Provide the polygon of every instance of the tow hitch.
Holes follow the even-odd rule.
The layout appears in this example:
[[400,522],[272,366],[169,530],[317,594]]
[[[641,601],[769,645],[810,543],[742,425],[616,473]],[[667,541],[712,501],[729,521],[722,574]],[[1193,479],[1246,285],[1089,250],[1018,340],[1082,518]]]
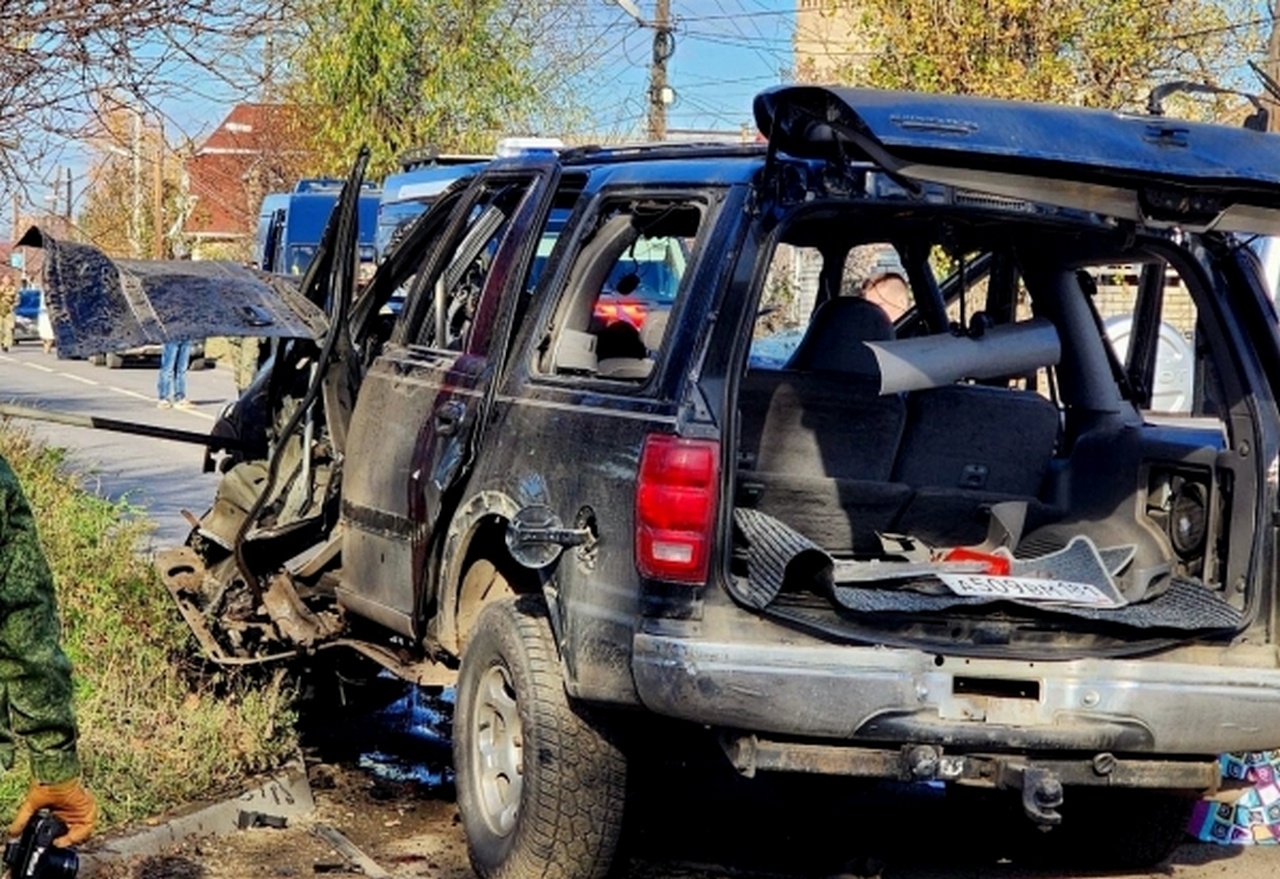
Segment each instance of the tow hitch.
[[1061,781],[1053,771],[1041,768],[1026,767],[1021,770],[1022,794],[1022,805],[1028,818],[1043,829],[1048,829],[1061,823],[1062,816],[1057,810],[1064,802],[1064,789]]
[[720,739],[722,748],[736,770],[748,778],[762,771],[771,771],[917,781],[942,781],[961,785],[1020,791],[1023,808],[1029,819],[1046,830],[1062,822],[1060,811],[1067,787],[1106,787],[1187,792],[1200,795],[1216,792],[1221,773],[1216,760],[1169,761],[1120,758],[1108,751],[1074,758],[1039,759],[1013,754],[947,754],[939,744],[911,744],[898,749],[888,749],[766,740],[753,735],[726,733]]

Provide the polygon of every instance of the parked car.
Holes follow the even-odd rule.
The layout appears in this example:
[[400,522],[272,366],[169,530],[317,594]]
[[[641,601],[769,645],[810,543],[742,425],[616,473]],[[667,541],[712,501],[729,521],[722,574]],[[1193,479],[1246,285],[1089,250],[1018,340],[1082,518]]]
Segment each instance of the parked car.
[[[1274,307],[1243,235],[1280,230],[1280,138],[1252,131],[1077,108],[840,88],[784,87],[759,95],[754,113],[768,146],[590,149],[496,160],[434,202],[355,299],[353,222],[298,299],[328,309],[327,327],[279,343],[273,363],[215,431],[234,441],[216,499],[185,546],[159,555],[163,579],[213,660],[268,663],[332,646],[352,647],[416,683],[457,683],[454,749],[459,810],[479,875],[604,876],[623,820],[629,754],[617,730],[646,714],[708,732],[741,775],[800,772],[1002,790],[1043,847],[1112,864],[1158,862],[1181,837],[1191,800],[1218,785],[1218,754],[1280,746],[1280,665],[1274,621],[1280,354]],[[860,268],[890,248],[907,273],[913,305],[897,322],[850,290]],[[1190,394],[1156,398],[1156,352],[1166,322],[1194,341]],[[627,265],[662,252],[663,280],[641,309],[617,308]],[[1139,265],[1137,290],[1104,291],[1098,276],[1110,265]],[[1105,318],[1128,314],[1123,360],[1106,337]],[[639,737],[631,747],[672,749],[678,738]],[[394,324],[378,318],[383,305],[407,292]],[[337,209],[354,217],[358,172]],[[157,309],[175,282],[148,291]]]
[[[163,346],[158,344],[147,344],[119,350],[93,354],[88,357],[89,362],[96,366],[105,366],[110,369],[120,369],[128,362],[135,361],[159,362]],[[188,366],[188,370],[203,370],[207,365],[204,355],[204,344],[202,339],[192,344]]]
[[18,297],[14,310],[15,320],[14,339],[15,343],[25,341],[39,341],[39,335],[37,321],[41,293],[38,288],[24,287],[18,291]]

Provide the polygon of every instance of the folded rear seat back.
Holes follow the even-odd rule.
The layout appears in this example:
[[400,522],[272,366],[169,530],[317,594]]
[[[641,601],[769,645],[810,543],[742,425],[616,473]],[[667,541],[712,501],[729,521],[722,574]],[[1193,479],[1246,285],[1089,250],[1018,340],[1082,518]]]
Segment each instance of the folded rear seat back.
[[909,504],[896,525],[897,529],[941,546],[980,542],[987,532],[987,507],[994,502],[1017,499],[1028,501],[1031,522],[1047,518],[1052,512],[1040,502],[1042,486],[1060,436],[1060,416],[1055,404],[1035,392],[964,383],[910,393],[906,427],[892,478],[915,490]]
[[906,407],[901,395],[879,395],[880,380],[874,354],[861,342],[892,340],[893,325],[882,308],[861,298],[845,296],[827,300],[816,309],[803,338],[783,370],[751,370],[744,379],[739,402],[742,429],[740,447],[743,463],[752,472],[740,474],[737,502],[771,514],[831,552],[874,551],[880,546],[875,532],[885,530],[896,518],[911,494],[907,487],[889,482],[906,421]]
[[816,372],[753,370],[743,379],[739,401],[741,416],[740,456],[747,471],[740,473],[739,503],[750,504],[790,525],[829,551],[871,550],[879,545],[874,532],[888,529],[910,496],[909,487],[889,481],[907,418],[906,404],[900,395],[879,396],[872,382],[859,380],[857,376]]

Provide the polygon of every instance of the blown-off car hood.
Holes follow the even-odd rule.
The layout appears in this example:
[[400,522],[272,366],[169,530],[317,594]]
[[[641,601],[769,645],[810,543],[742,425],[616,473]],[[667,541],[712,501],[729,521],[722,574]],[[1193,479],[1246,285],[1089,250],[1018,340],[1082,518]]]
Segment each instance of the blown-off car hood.
[[56,240],[35,226],[25,234],[19,244],[45,249],[45,297],[60,356],[80,357],[138,346],[211,336],[320,338],[328,326],[322,310],[302,296],[293,280],[256,271],[234,262],[178,260],[160,261],[113,260],[91,245]]
[[1238,128],[1152,116],[1129,115],[1112,111],[990,99],[838,87],[794,86],[768,90],[755,98],[754,110],[758,128],[780,152],[803,158],[871,160],[905,179],[949,184],[1002,196],[1095,212],[1156,226],[1280,233],[1280,136]]

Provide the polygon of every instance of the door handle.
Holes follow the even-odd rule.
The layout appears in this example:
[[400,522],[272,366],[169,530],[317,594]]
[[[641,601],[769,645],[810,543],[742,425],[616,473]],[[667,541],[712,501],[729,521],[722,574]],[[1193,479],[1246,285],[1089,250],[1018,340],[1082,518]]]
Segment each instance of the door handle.
[[466,407],[458,401],[449,401],[438,408],[434,413],[435,429],[436,435],[451,436],[456,434],[461,425],[466,413]]

